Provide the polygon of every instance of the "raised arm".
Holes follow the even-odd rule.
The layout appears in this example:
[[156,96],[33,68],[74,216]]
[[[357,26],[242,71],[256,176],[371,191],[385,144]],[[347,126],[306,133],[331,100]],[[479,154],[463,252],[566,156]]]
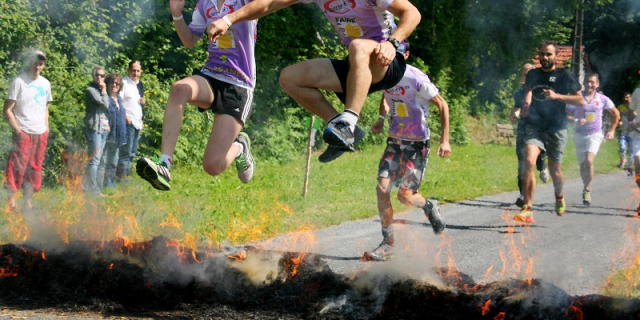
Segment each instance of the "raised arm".
[[442,132],[441,133],[441,137],[440,146],[438,147],[437,154],[442,157],[449,157],[451,153],[451,148],[449,142],[450,139],[449,134],[449,110],[448,103],[442,98],[440,94],[437,94],[430,102],[436,105],[439,109],[439,113]]
[[200,37],[192,33],[191,29],[187,25],[183,18],[176,20],[177,17],[182,17],[182,12],[184,8],[185,2],[184,0],[170,0],[170,7],[172,15],[174,18],[174,24],[179,37],[183,44],[187,48],[193,48],[200,38]]
[[389,37],[394,38],[401,42],[407,39],[415,29],[421,20],[421,14],[415,6],[407,0],[394,0],[387,9],[390,12],[399,18],[397,29]]
[[[254,0],[239,9],[227,14],[226,17],[232,24],[237,22],[255,20],[270,14],[276,11],[298,3],[299,3],[299,0]],[[218,19],[210,24],[207,33],[210,41],[215,41],[229,29],[230,25],[223,19]]]
[[607,133],[605,137],[606,139],[611,140],[615,137],[615,131],[617,126],[620,121],[620,113],[617,108],[613,107],[613,108],[607,110],[612,114],[612,118],[611,127]]
[[585,103],[584,99],[580,91],[578,91],[572,94],[567,95],[559,94],[551,89],[543,89],[544,96],[549,99],[560,101],[566,104],[570,104],[578,106],[584,105]]

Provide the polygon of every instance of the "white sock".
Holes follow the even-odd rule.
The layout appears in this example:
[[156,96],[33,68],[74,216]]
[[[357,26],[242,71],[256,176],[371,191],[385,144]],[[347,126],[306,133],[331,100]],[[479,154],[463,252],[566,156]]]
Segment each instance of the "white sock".
[[347,109],[344,113],[335,119],[337,121],[344,121],[348,123],[351,130],[353,132],[357,123],[359,118],[358,114],[352,111]]
[[161,154],[160,159],[163,163],[164,162],[168,169],[170,169],[172,164],[172,157],[168,155],[164,154]]
[[240,156],[243,152],[244,148],[242,144],[238,142],[233,142],[232,146],[233,145],[234,145],[238,146],[239,150],[237,156],[236,154],[235,158],[241,157]]

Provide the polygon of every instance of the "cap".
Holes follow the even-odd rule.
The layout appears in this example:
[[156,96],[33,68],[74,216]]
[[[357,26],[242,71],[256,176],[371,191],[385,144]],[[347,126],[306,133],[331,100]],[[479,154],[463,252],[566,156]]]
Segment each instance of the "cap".
[[34,50],[30,52],[28,56],[29,59],[38,58],[46,61],[47,58],[45,53],[39,50]]

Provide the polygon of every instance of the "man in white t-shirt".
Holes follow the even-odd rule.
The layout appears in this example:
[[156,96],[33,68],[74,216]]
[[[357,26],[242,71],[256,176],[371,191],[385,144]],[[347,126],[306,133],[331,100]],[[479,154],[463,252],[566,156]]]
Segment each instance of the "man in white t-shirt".
[[46,61],[46,56],[42,51],[34,50],[28,54],[23,65],[23,71],[10,84],[4,106],[4,114],[13,131],[12,146],[8,156],[8,166],[4,185],[9,191],[9,206],[12,210],[16,208],[15,198],[18,190],[22,187],[25,208],[32,209],[32,194],[40,190],[42,182],[42,166],[45,155],[49,130],[49,115],[47,103],[52,101],[51,88],[49,81],[40,75]]
[[127,74],[123,79],[123,86],[120,93],[124,107],[126,111],[127,133],[127,143],[121,147],[118,161],[118,165],[116,175],[120,181],[127,183],[132,161],[136,154],[143,123],[143,107],[146,102],[144,95],[144,89],[142,81],[139,78],[141,74],[141,62],[134,60],[129,63]]

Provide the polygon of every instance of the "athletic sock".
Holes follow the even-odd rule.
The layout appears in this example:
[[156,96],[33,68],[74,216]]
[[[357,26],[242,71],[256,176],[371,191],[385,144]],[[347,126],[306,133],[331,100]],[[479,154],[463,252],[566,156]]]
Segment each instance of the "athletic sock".
[[332,122],[341,116],[341,114],[337,114],[335,115],[328,120],[327,123],[331,123]]
[[347,109],[345,109],[344,113],[337,118],[336,120],[348,122],[350,130],[353,132],[355,130],[355,126],[357,123],[359,119],[359,114],[351,110]]
[[235,158],[239,158],[242,154],[244,150],[244,148],[242,144],[236,141],[235,143],[234,141],[232,145],[234,145],[238,146],[239,150],[237,156],[236,154]]
[[168,155],[164,154],[161,154],[160,158],[160,162],[161,161],[166,165],[168,169],[170,169],[172,164],[172,157]]

